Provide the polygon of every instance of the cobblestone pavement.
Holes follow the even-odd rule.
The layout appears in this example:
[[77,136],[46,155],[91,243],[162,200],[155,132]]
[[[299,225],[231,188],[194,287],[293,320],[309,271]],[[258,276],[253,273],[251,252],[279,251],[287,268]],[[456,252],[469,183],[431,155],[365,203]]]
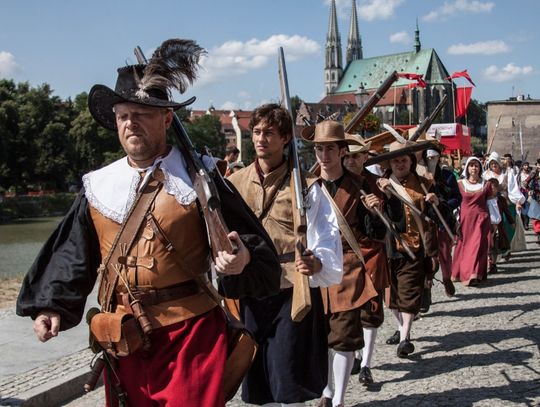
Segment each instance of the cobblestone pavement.
[[[433,291],[433,304],[429,313],[413,324],[412,337],[416,350],[409,359],[399,359],[396,355],[396,346],[385,345],[385,340],[394,332],[393,320],[389,316],[379,332],[372,372],[377,383],[370,389],[366,389],[359,384],[356,375],[351,378],[346,398],[346,406],[490,406],[540,406],[540,251],[533,241],[533,236],[530,232],[527,236],[530,251],[515,254],[509,262],[500,262],[498,274],[490,275],[486,282],[478,288],[466,287],[456,284],[457,292],[454,298],[446,298],[442,284],[435,284]],[[72,407],[103,406],[103,388],[65,405]],[[237,396],[228,406],[234,407],[245,405]],[[308,406],[316,406],[313,401]]]

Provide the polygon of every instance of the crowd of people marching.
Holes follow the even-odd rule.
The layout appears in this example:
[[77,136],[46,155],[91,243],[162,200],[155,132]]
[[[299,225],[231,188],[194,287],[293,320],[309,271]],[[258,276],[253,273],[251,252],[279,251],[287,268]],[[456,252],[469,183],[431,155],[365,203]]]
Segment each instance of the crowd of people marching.
[[[454,296],[456,280],[467,286],[480,286],[490,273],[496,272],[498,258],[510,259],[513,251],[524,249],[524,229],[531,225],[540,236],[540,160],[532,170],[526,162],[517,167],[510,156],[467,157],[460,172],[448,166],[443,157],[444,147],[435,140],[427,144],[401,136],[372,158],[375,141],[346,133],[342,124],[329,119],[304,128],[300,137],[313,148],[318,167],[311,172],[297,171],[286,153],[294,132],[290,112],[276,104],[264,104],[253,111],[249,125],[256,157],[250,165],[238,164],[238,150],[227,151],[228,166],[193,151],[172,111],[193,102],[194,98],[179,103],[169,99],[171,87],[182,91],[196,76],[199,58],[205,51],[191,40],[170,39],[157,48],[148,64],[119,67],[116,88],[94,84],[88,95],[89,112],[100,126],[116,132],[127,156],[83,176],[83,187],[65,218],[49,238],[24,279],[17,302],[17,315],[32,317],[37,338],[44,342],[81,322],[86,300],[99,276],[98,298],[101,308],[87,314],[92,348],[98,355],[93,365],[96,380],[103,369],[107,406],[224,406],[243,378],[241,396],[245,403],[268,406],[304,406],[306,401],[318,399],[321,407],[344,406],[346,390],[352,371],[366,387],[377,381],[371,373],[377,333],[388,307],[397,331],[385,342],[395,346],[396,357],[405,358],[415,352],[413,325],[416,317],[430,308],[432,283],[440,268],[446,295]],[[180,149],[167,143],[166,132],[172,125],[181,141]],[[226,297],[227,311],[220,300]]]

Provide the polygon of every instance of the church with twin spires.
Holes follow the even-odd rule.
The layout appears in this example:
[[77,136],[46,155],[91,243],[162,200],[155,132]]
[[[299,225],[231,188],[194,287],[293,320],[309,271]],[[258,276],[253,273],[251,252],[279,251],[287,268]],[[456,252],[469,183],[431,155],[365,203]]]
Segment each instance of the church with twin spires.
[[450,96],[440,115],[440,122],[453,122],[453,103],[451,95],[452,82],[446,78],[450,76],[434,48],[422,49],[418,24],[415,31],[415,38],[412,50],[400,53],[366,58],[363,51],[357,16],[356,1],[352,0],[352,6],[344,61],[337,16],[335,0],[331,0],[329,22],[325,50],[324,84],[326,96],[318,103],[302,103],[298,111],[315,122],[319,116],[328,116],[333,113],[337,114],[339,120],[349,112],[356,111],[392,72],[422,74],[427,87],[410,88],[411,81],[400,77],[373,109],[373,113],[386,123],[403,124],[407,121],[416,124],[428,116],[446,93]]

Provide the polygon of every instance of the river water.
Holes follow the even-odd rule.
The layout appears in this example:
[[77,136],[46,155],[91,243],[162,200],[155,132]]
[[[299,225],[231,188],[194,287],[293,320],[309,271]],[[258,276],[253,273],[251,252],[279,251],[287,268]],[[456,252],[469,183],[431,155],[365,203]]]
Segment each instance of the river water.
[[42,218],[26,219],[13,223],[0,225],[0,280],[7,278],[21,276],[25,274],[32,263],[47,238],[58,224],[62,218],[60,217],[53,217],[49,218]]

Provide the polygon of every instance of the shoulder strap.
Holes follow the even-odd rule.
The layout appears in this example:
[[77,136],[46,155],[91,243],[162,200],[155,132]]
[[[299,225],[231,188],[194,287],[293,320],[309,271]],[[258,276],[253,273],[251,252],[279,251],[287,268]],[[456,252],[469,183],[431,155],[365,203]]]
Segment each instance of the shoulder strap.
[[363,264],[365,266],[366,264],[358,243],[354,235],[344,216],[331,196],[324,183],[321,188],[326,197],[330,203],[336,215],[339,224],[339,228],[347,242],[351,248]]
[[115,239],[107,256],[98,269],[101,275],[101,280],[98,295],[98,299],[103,311],[111,311],[113,306],[112,302],[120,271],[123,266],[119,261],[119,257],[127,255],[132,247],[138,232],[152,204],[163,185],[161,181],[155,178],[155,173],[150,180],[138,194],[134,203],[130,209]]

